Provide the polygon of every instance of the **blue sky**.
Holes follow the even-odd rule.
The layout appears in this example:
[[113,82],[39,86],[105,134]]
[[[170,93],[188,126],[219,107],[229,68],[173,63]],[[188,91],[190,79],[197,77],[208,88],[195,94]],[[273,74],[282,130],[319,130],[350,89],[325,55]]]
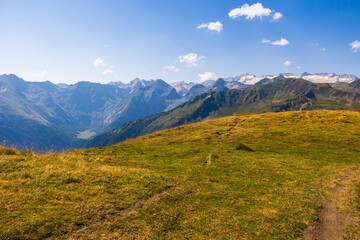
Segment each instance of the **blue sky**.
[[360,0],[274,0],[252,1],[226,0],[102,0],[64,0],[60,1],[40,0],[0,0],[0,74],[13,73],[27,80],[73,83],[80,81],[89,81],[105,83],[112,81],[128,82],[136,77],[148,79],[163,79],[169,82],[180,81],[198,81],[209,78],[233,76],[237,74],[248,73],[259,75],[287,72],[298,74],[305,72],[329,72],[354,74],[360,77]]

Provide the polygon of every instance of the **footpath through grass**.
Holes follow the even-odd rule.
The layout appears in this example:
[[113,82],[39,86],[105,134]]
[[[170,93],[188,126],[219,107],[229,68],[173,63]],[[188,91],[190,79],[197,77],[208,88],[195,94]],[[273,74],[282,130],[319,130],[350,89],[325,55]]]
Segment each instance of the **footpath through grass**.
[[[238,239],[293,239],[302,237],[302,232],[310,222],[315,221],[320,192],[325,195],[344,171],[352,171],[358,167],[360,156],[360,113],[340,111],[313,111],[238,115],[194,124],[163,131],[135,139],[107,148],[82,150],[59,154],[36,155],[26,154],[8,154],[0,149],[0,239],[119,239],[147,238]],[[344,211],[352,211],[359,202],[356,181],[349,190],[352,194],[341,202]],[[347,236],[355,236],[359,226],[351,226]]]

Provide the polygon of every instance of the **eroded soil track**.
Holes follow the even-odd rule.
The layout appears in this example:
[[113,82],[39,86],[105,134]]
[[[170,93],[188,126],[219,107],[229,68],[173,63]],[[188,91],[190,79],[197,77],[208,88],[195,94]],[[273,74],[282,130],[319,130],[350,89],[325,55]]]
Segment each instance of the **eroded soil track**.
[[318,219],[314,223],[310,224],[304,232],[304,238],[308,240],[340,240],[345,233],[345,230],[348,225],[356,224],[356,218],[349,213],[345,212],[340,212],[336,207],[336,202],[341,196],[344,192],[347,185],[353,178],[350,174],[345,174],[347,175],[342,176],[333,189],[330,197],[331,201],[327,200],[322,194],[320,199],[321,205],[320,209],[318,211]]
[[182,189],[176,186],[167,187],[162,191],[146,199],[141,200],[138,202],[124,209],[116,214],[112,215],[105,219],[101,221],[95,221],[90,224],[72,232],[60,237],[50,238],[53,239],[117,239],[119,238],[112,237],[105,235],[100,231],[96,232],[93,232],[89,235],[86,231],[95,227],[98,225],[102,225],[105,226],[110,225],[113,221],[118,220],[123,220],[132,215],[134,215],[140,210],[155,202],[159,201],[167,195],[177,191],[181,191]]

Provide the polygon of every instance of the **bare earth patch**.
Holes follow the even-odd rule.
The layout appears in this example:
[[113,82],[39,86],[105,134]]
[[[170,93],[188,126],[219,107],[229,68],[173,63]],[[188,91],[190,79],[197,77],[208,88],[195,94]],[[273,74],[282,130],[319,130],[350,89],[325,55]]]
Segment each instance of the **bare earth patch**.
[[210,165],[211,163],[212,157],[211,153],[207,156],[206,161],[206,165]]

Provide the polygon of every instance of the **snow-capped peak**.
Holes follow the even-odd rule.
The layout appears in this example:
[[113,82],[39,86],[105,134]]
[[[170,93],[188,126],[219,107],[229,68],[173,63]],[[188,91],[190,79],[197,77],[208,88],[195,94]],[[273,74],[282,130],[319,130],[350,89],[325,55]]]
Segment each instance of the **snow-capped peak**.
[[350,83],[357,80],[358,78],[354,75],[350,75],[346,74],[338,75],[334,73],[319,73],[311,74],[304,72],[300,77],[304,79],[315,83],[336,83],[341,82]]
[[294,74],[290,73],[283,73],[276,75],[265,75],[257,77],[256,75],[245,73],[247,74],[237,75],[234,77],[227,78],[226,81],[236,81],[245,84],[249,85],[253,85],[265,78],[273,79],[281,75],[288,78],[291,77],[296,77]]
[[287,78],[302,78],[309,81],[316,83],[334,83],[341,82],[350,83],[357,80],[358,79],[355,75],[351,75],[347,74],[338,75],[334,73],[318,73],[312,74],[305,72],[300,76],[297,76],[291,73],[282,73],[275,75],[265,75],[257,77],[256,75],[245,73],[247,74],[241,74],[234,77],[227,78],[226,81],[236,81],[244,84],[253,85],[265,78],[273,79],[282,75],[283,76]]

